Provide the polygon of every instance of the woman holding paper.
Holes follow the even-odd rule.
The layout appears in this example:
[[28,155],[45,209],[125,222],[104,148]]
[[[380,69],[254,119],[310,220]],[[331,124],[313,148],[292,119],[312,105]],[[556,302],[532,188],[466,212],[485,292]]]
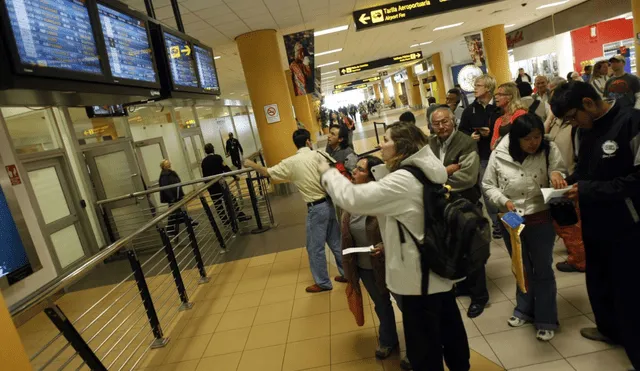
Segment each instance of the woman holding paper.
[[[371,247],[370,251],[343,255],[343,267],[345,271],[345,277],[358,295],[363,295],[360,286],[361,281],[374,303],[374,308],[380,322],[379,329],[379,345],[375,353],[377,359],[386,359],[399,345],[395,316],[389,292],[386,286],[385,277],[385,268],[384,247],[378,223],[378,219],[374,216],[368,216],[344,212],[342,216],[341,228],[342,236],[342,246],[343,250],[356,247]],[[359,160],[353,172],[353,184],[364,184],[375,180],[371,168],[383,164],[382,160],[373,156],[368,156]],[[409,366],[409,362],[403,359],[404,366]],[[400,306],[399,297],[395,299]]]
[[412,235],[421,240],[424,236],[424,211],[422,183],[408,171],[399,167],[406,165],[418,167],[431,182],[444,185],[448,178],[446,169],[430,149],[427,136],[416,125],[397,122],[388,127],[381,148],[382,157],[390,173],[377,181],[363,184],[352,184],[335,169],[329,169],[325,162],[317,166],[322,174],[322,183],[335,204],[348,212],[369,215],[376,215],[380,223],[385,249],[386,286],[394,294],[401,295],[403,319],[407,348],[407,355],[414,370],[444,371],[443,358],[450,370],[465,371],[470,370],[470,352],[466,333],[453,291],[453,282],[434,273],[422,271],[420,251],[410,237],[402,241],[398,223],[402,224]]
[[[527,293],[518,288],[516,294],[517,303],[513,316],[507,321],[511,327],[519,327],[533,321],[537,329],[537,339],[545,341],[551,340],[558,326],[555,275],[552,267],[555,233],[548,206],[544,201],[541,189],[551,185],[557,189],[568,187],[563,176],[566,171],[560,151],[555,144],[544,139],[544,125],[540,118],[533,114],[527,114],[514,121],[509,135],[502,140],[491,156],[483,181],[483,188],[490,201],[502,212],[514,212],[524,218],[524,227],[519,235],[522,251],[522,262],[527,283]],[[509,253],[513,252],[510,235],[505,226],[502,226],[504,239]],[[517,233],[515,229],[510,233]]]

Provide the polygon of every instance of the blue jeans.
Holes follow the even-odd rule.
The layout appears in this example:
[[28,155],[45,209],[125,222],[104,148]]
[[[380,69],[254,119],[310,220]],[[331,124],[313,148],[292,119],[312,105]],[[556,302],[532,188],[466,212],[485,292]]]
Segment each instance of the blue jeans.
[[[493,226],[494,230],[498,230],[502,223],[498,220],[497,215],[498,211],[495,207],[489,200],[484,191],[482,192],[483,198],[487,213],[489,216]],[[479,179],[480,186],[482,191],[482,181],[484,177],[485,172],[488,165],[489,160],[480,160]]]
[[366,289],[374,302],[374,308],[380,321],[379,331],[380,337],[380,347],[394,347],[399,343],[395,320],[395,316],[390,297],[388,292],[385,294],[381,293],[375,281],[374,270],[358,268],[359,275]]
[[309,257],[310,269],[315,282],[319,286],[326,289],[332,289],[332,284],[328,274],[326,257],[325,252],[325,243],[328,244],[330,249],[334,255],[340,275],[344,276],[342,264],[341,235],[333,204],[329,201],[309,207],[308,212],[306,225],[307,239],[307,249]]
[[[522,293],[518,287],[516,291],[517,304],[514,312],[514,316],[527,321],[533,322],[538,330],[554,330],[558,328],[557,300],[557,289],[553,265],[553,249],[555,241],[555,232],[552,222],[542,224],[525,226],[520,236],[522,244],[523,256],[523,264],[528,283],[528,293]],[[512,249],[511,242],[506,228],[501,225],[506,246],[511,255]]]

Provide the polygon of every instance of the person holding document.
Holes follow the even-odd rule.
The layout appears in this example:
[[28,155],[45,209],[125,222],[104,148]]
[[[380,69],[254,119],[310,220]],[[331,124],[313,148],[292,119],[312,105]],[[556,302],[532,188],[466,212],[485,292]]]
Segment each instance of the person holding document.
[[[491,157],[483,179],[483,188],[490,202],[502,212],[514,212],[523,217],[525,226],[520,235],[525,275],[528,281],[528,289],[526,293],[518,287],[516,291],[517,304],[513,315],[507,322],[512,327],[519,327],[531,322],[535,324],[538,331],[536,336],[539,340],[548,341],[552,339],[559,325],[556,298],[557,290],[555,276],[553,269],[553,250],[556,237],[548,206],[544,201],[541,189],[551,185],[557,189],[568,187],[563,177],[566,171],[560,151],[554,143],[544,139],[544,125],[541,119],[534,114],[528,113],[515,120],[508,135],[500,142]],[[512,255],[512,245],[506,228],[502,225],[505,244]]]
[[578,144],[578,157],[575,171],[566,181],[574,187],[566,194],[569,198],[579,202],[583,227],[582,231],[586,255],[586,284],[597,327],[581,329],[581,335],[587,339],[623,345],[634,369],[640,371],[640,317],[637,312],[640,289],[637,269],[640,253],[640,111],[623,105],[616,101],[612,103],[606,102],[591,85],[581,82],[572,82],[557,87],[550,103],[554,115],[578,128],[580,136]]

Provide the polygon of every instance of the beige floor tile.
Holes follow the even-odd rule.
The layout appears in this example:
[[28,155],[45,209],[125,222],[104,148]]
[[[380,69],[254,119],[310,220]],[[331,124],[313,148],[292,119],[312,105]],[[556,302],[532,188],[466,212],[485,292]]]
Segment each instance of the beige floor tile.
[[296,271],[283,272],[279,272],[275,273],[273,271],[267,281],[266,288],[271,288],[291,285],[297,283],[297,277],[298,273],[296,269]]
[[243,293],[237,293],[232,296],[226,309],[227,312],[260,306],[259,305],[262,298],[263,292],[264,291],[260,290],[258,291],[254,291]]
[[238,282],[242,279],[244,272],[244,270],[237,270],[239,271],[228,272],[224,272],[218,275],[214,283],[216,284],[220,284]]
[[315,283],[312,281],[308,281],[304,282],[298,282],[297,285],[296,289],[295,298],[296,300],[302,298],[307,298],[315,296],[328,295],[332,292],[330,291],[325,291],[317,293],[309,293],[305,291],[306,287],[313,285]]
[[357,324],[355,318],[353,314],[350,310],[346,309],[346,310],[331,312],[331,333],[332,335],[355,331],[366,328],[374,327],[374,323],[372,317],[371,310],[364,310],[364,325],[360,327]]
[[459,312],[461,312],[461,316],[464,324],[468,339],[469,338],[473,338],[482,335],[475,324],[472,319],[468,318],[467,314],[467,310],[463,309]]
[[493,280],[494,279],[505,277],[513,275],[511,268],[511,258],[507,257],[503,258],[497,259],[491,261],[486,264],[486,273],[487,277]]
[[[331,306],[331,311],[337,311],[341,310],[348,309],[348,303],[346,294],[344,286],[338,286],[334,285],[334,289],[330,292]],[[363,306],[372,306],[372,301],[368,299],[370,298],[363,286],[360,287],[363,289]]]
[[556,332],[555,337],[549,342],[566,358],[613,348],[612,346],[602,342],[592,341],[582,337],[580,333],[580,329],[594,326],[593,322],[585,316],[581,316],[562,320],[560,330]]
[[292,317],[293,318],[305,317],[317,314],[326,313],[330,312],[330,295],[318,295],[316,296],[312,296],[305,298],[299,298],[294,301]]
[[483,336],[468,339],[470,349],[476,352],[491,361],[498,365],[502,365],[500,361],[495,353],[491,348]]
[[283,371],[291,371],[304,370],[317,367],[330,365],[331,360],[330,341],[330,337],[325,337],[287,344],[283,366]]
[[525,328],[521,328],[485,336],[487,341],[496,354],[503,365],[508,369],[525,366],[562,359],[562,357],[554,348],[551,344],[537,340],[535,334],[535,328],[530,326]]
[[235,311],[229,312],[225,312],[216,330],[217,331],[226,331],[241,328],[247,327],[251,327],[255,316],[257,311],[257,307],[253,307],[255,308],[251,308]]
[[302,371],[331,371],[331,366],[324,366],[315,368],[310,369],[306,369]]
[[236,289],[235,294],[245,293],[249,292],[260,291],[264,290],[268,279],[266,276],[261,278],[257,278],[244,280],[240,281]]
[[265,255],[257,256],[250,259],[248,267],[252,267],[269,264],[269,265],[274,263],[276,256],[275,252],[274,254],[269,254]]
[[290,301],[294,300],[295,296],[295,291],[297,284],[292,284],[290,285],[277,287],[265,289],[260,304],[262,306],[282,302]]
[[361,359],[369,358],[375,356],[375,352],[378,342],[378,340],[374,329],[371,328],[362,330],[331,336],[331,359],[332,365]]
[[565,360],[556,361],[518,368],[509,371],[575,371],[573,367]]
[[331,367],[331,371],[384,371],[383,365],[382,361],[379,361],[374,358],[369,358],[338,364],[333,364]]
[[251,267],[246,269],[241,280],[242,281],[253,279],[262,278],[268,278],[270,274],[272,266],[270,265],[260,265],[262,266]]
[[187,338],[202,335],[214,333],[222,317],[222,314],[213,314],[208,316],[193,318],[188,321],[187,325],[184,327],[180,333],[179,338]]
[[161,371],[196,371],[198,364],[201,361],[198,359],[195,360],[165,365],[158,367],[153,368],[154,370]]
[[204,335],[188,338],[180,339],[172,341],[170,347],[171,349],[167,357],[163,362],[167,364],[199,359],[202,357],[212,336],[210,333],[206,335]]
[[558,319],[561,320],[568,318],[579,316],[581,315],[581,312],[575,307],[560,295],[558,293],[557,297],[557,301]]
[[[506,302],[496,303],[486,308],[482,315],[472,320],[479,330],[484,335],[511,330],[513,329],[508,325],[507,320],[513,315],[514,305],[508,301]],[[525,326],[531,326],[530,324]]]
[[222,284],[214,283],[208,283],[213,286],[209,288],[205,297],[207,301],[208,300],[221,298],[228,297],[233,295],[238,284],[238,282],[233,282],[229,283]]
[[470,357],[471,370],[476,371],[504,371],[504,368],[502,367],[476,352],[472,351],[471,350]]
[[619,348],[568,358],[567,360],[576,371],[626,371],[632,369],[632,366],[624,350]]
[[150,349],[147,353],[142,359],[137,366],[136,369],[152,368],[157,367],[163,364],[167,363],[166,360],[172,348],[175,343],[175,338],[166,346],[162,348],[154,349]]
[[299,264],[299,268],[308,267],[306,268],[310,267],[310,261],[309,263],[308,253],[307,255],[305,251],[302,256]]
[[287,342],[287,336],[289,329],[289,320],[285,321],[253,326],[244,349],[255,349],[284,344]]
[[[487,287],[489,294],[489,303],[491,304],[509,301],[509,299],[498,287],[493,281],[489,280],[487,283]],[[471,298],[467,296],[463,296],[458,298],[459,302],[462,304],[463,308],[468,309],[471,304]]]
[[588,296],[586,285],[580,285],[582,286],[577,286],[560,289],[558,291],[559,294],[581,312],[584,314],[593,312]]
[[508,276],[492,280],[493,282],[508,299],[516,299],[516,283],[515,279],[512,274],[511,276]]
[[283,361],[286,348],[284,344],[271,347],[245,351],[238,367],[238,371],[278,371],[282,370]]
[[295,271],[296,273],[300,269],[301,259],[290,259],[282,261],[275,262],[271,269],[271,274],[278,273],[286,273]]
[[291,259],[300,259],[302,255],[302,253],[304,249],[302,248],[299,248],[295,249],[279,252],[276,254],[276,258],[274,263],[277,263],[290,260]]
[[294,303],[293,301],[284,302],[276,303],[268,305],[260,306],[257,311],[255,318],[254,325],[264,324],[269,323],[277,322],[290,319],[292,310]]
[[287,342],[295,342],[310,339],[321,337],[325,337],[330,335],[330,314],[328,313],[321,314],[307,317],[298,318],[291,320]]
[[310,267],[299,268],[297,282],[312,281],[313,281],[313,276],[309,268]]
[[241,352],[234,353],[211,357],[202,358],[199,363],[196,371],[236,371],[243,353]]
[[233,273],[244,272],[246,269],[248,265],[248,261],[246,260],[234,260],[236,261],[225,262],[219,274],[224,274]]
[[195,302],[194,305],[192,318],[195,318],[209,315],[214,314],[224,313],[231,299],[231,296],[227,296],[214,299]]
[[209,357],[232,353],[243,351],[245,347],[251,328],[244,328],[240,329],[215,333],[208,344],[203,356],[205,357]]
[[589,313],[584,315],[588,318],[595,324],[595,317],[594,313]]

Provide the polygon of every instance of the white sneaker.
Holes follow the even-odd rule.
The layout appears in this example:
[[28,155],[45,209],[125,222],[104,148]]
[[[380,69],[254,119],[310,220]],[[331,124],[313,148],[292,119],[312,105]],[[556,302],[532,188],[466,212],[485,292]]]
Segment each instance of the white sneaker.
[[554,338],[555,332],[552,330],[538,330],[536,336],[538,340],[544,341],[548,341]]
[[523,326],[528,323],[527,321],[514,316],[513,316],[509,318],[508,322],[509,326],[514,327],[519,327]]

